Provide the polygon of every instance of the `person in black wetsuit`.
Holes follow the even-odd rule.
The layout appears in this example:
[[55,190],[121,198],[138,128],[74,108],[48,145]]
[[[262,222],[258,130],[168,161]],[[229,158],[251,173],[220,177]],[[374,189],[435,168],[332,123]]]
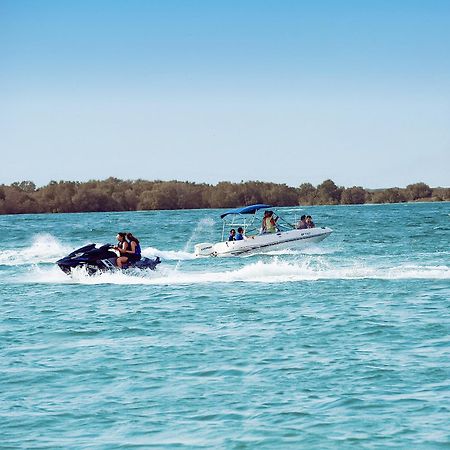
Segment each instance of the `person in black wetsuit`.
[[120,268],[124,267],[122,266],[127,263],[129,258],[128,259],[127,253],[129,248],[129,244],[126,239],[126,233],[120,231],[117,235],[118,244],[114,248],[114,249],[119,251],[121,256],[120,256],[116,259],[116,263],[119,268]]
[[141,249],[140,244],[138,239],[131,234],[133,233],[127,233],[126,235],[129,245],[126,253],[129,261],[131,262],[133,261],[137,261],[141,259]]

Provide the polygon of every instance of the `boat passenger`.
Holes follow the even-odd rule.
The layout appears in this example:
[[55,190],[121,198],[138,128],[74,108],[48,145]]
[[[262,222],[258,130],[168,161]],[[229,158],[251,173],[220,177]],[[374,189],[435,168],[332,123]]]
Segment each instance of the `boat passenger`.
[[244,231],[242,227],[239,227],[237,230],[237,235],[236,233],[235,239],[236,241],[243,240],[244,238]]
[[315,228],[315,225],[313,221],[312,222],[312,218],[309,214],[306,218],[306,223],[308,228]]
[[126,233],[120,231],[117,235],[118,245],[114,247],[114,249],[119,251],[121,255],[116,260],[116,264],[119,268],[123,268],[123,265],[127,263],[128,261],[128,256],[126,256],[127,250],[129,249],[129,245],[127,241],[126,240]]
[[138,239],[131,234],[133,233],[127,233],[126,237],[129,243],[129,249],[127,250],[127,254],[129,261],[139,261],[141,258],[141,249],[140,244]]
[[307,229],[308,227],[308,225],[306,221],[306,215],[302,215],[299,222],[296,225],[296,229]]
[[263,233],[274,233],[277,231],[277,227],[276,223],[278,219],[278,217],[274,216],[274,215],[273,211],[265,210],[264,215],[262,222],[262,226],[261,231]]
[[236,233],[235,229],[231,229],[230,232],[228,239],[228,241],[235,241],[236,239],[235,235]]

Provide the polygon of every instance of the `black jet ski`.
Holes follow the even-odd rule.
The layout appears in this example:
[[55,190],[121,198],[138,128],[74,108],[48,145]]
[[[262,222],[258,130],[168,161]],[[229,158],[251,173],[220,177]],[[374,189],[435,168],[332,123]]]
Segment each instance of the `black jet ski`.
[[[92,275],[98,272],[102,272],[118,270],[115,259],[119,256],[113,245],[109,244],[96,248],[96,244],[89,244],[72,252],[67,256],[55,262],[65,274],[70,274],[72,269],[81,267],[86,269],[88,274]],[[155,270],[156,266],[161,262],[159,257],[152,259],[145,257],[141,257],[140,261],[132,261],[122,268],[127,269],[131,268]]]

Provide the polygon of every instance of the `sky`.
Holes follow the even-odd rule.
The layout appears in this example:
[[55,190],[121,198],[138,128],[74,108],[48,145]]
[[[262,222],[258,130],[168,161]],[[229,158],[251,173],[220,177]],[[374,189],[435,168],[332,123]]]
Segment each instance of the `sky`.
[[31,179],[40,187],[53,180],[73,180],[104,179],[111,176],[123,179],[176,180],[212,183],[222,181],[261,180],[297,186],[306,181],[316,185],[329,178],[343,186],[359,185],[367,188],[400,187],[420,181],[436,186],[450,186],[450,4],[447,0],[345,1],[278,1],[112,0],[0,0],[0,184]]

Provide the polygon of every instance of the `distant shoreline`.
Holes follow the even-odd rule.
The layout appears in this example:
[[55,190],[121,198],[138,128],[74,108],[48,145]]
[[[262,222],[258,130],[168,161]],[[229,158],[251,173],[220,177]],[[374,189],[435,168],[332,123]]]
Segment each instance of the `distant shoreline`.
[[411,184],[404,188],[366,189],[360,186],[347,187],[339,186],[329,179],[316,186],[309,183],[303,183],[296,187],[275,183],[252,181],[238,183],[220,182],[215,185],[200,183],[173,181],[122,180],[115,178],[109,178],[105,180],[93,180],[85,182],[63,181],[52,181],[47,185],[39,188],[31,181],[16,182],[9,185],[0,185],[0,214],[61,213],[131,211],[199,209],[232,208],[257,203],[266,203],[277,206],[349,205],[418,202],[433,202],[450,201],[450,188],[444,187],[433,188],[422,182]]

